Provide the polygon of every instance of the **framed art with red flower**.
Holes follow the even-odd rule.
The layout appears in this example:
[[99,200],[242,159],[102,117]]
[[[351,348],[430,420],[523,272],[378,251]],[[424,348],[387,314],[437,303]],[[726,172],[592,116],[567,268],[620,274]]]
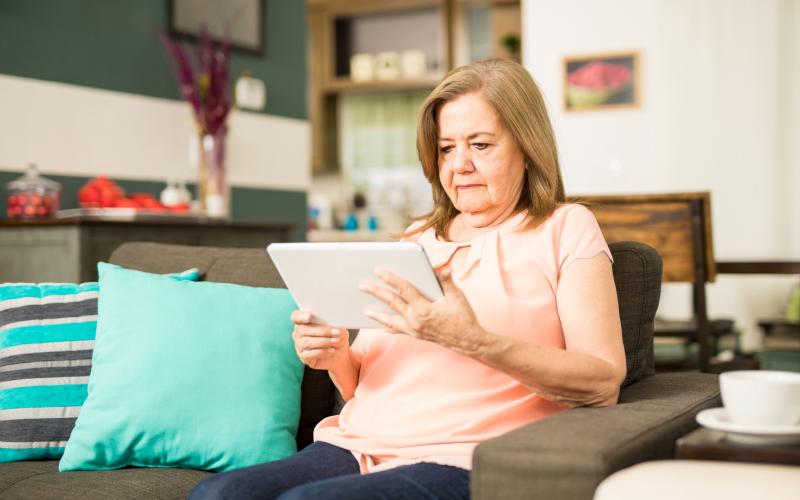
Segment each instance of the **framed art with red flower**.
[[563,99],[565,111],[574,111],[597,110],[638,107],[640,103],[641,85],[639,77],[640,59],[638,52],[623,52],[564,57],[563,66]]

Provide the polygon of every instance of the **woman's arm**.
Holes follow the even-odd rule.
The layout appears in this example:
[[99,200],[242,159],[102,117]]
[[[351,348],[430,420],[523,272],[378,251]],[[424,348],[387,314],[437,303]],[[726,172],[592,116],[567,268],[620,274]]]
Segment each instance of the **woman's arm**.
[[557,305],[565,339],[566,350],[544,347],[481,331],[471,334],[483,341],[474,352],[466,354],[514,377],[544,398],[569,407],[584,406],[606,406],[615,404],[619,394],[619,388],[626,374],[626,365],[616,293],[610,260],[603,253],[592,258],[575,260],[564,272],[559,281],[557,293]]
[[448,271],[439,275],[445,297],[435,302],[428,301],[406,281],[383,270],[379,274],[395,291],[364,284],[362,289],[382,300],[399,314],[395,315],[375,313],[369,315],[391,330],[438,343],[506,373],[528,386],[540,396],[566,406],[606,406],[616,403],[620,385],[625,376],[626,367],[616,295],[610,260],[601,254],[591,258],[575,260],[562,274],[557,293],[557,304],[565,338],[566,350],[539,346],[488,332],[481,327],[462,292],[454,285]]

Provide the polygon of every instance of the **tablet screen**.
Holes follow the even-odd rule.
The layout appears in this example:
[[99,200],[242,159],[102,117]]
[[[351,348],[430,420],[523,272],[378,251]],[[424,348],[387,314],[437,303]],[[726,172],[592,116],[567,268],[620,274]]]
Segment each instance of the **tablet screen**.
[[358,288],[360,283],[367,282],[381,286],[388,287],[374,272],[376,267],[382,267],[411,282],[423,295],[432,300],[436,300],[442,297],[441,287],[422,246],[414,242],[343,242],[339,243],[272,243],[267,249],[269,255],[300,309],[312,313],[314,322],[350,329],[363,328],[383,328],[383,326],[365,315],[366,310],[394,313],[383,303]]

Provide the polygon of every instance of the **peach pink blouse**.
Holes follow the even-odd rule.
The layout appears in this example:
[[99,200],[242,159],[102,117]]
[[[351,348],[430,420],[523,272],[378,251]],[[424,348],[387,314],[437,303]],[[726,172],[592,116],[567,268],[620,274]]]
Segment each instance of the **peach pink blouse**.
[[[351,347],[363,356],[358,383],[353,398],[346,403],[340,415],[326,418],[315,429],[315,441],[323,441],[350,450],[360,463],[362,474],[419,462],[430,462],[470,469],[473,450],[480,442],[563,410],[563,408],[538,396],[511,376],[436,344],[377,329],[362,329]],[[434,268],[446,265],[459,247],[470,247],[459,268],[453,268],[453,279],[466,296],[482,327],[491,332],[544,346],[565,349],[565,344],[556,302],[556,292],[561,274],[576,259],[592,257],[602,252],[612,257],[593,214],[580,204],[561,205],[545,222],[532,230],[524,229],[527,213],[522,211],[491,231],[465,242],[445,242],[437,239],[432,228],[414,237],[424,248]]]

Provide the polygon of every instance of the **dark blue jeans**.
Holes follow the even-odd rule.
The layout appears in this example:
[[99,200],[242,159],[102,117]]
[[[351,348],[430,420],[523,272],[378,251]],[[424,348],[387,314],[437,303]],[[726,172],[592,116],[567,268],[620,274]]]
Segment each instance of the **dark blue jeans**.
[[469,499],[469,471],[461,468],[430,463],[421,463],[394,468],[386,471],[360,475],[358,463],[349,451],[323,442],[316,442],[290,457],[280,460],[217,474],[200,482],[189,495],[189,500],[246,499],[264,499],[297,500],[302,499],[325,500],[355,500],[370,499],[393,500],[414,500],[427,499],[456,500]]

